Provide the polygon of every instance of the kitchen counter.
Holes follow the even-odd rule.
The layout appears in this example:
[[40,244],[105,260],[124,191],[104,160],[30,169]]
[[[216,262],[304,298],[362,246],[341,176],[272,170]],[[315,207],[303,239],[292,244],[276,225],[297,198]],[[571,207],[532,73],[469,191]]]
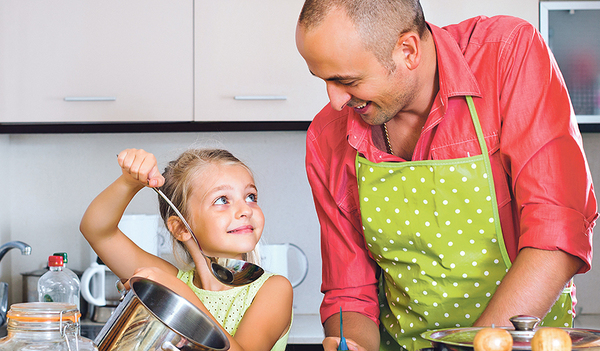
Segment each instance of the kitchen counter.
[[324,338],[324,334],[322,325],[320,321],[320,316],[317,314],[299,314],[293,316],[293,322],[288,341],[288,344],[321,344]]
[[[324,337],[322,326],[320,322],[320,318],[318,314],[296,314],[294,317],[288,341],[288,344],[300,344],[304,345],[315,344],[321,344]],[[93,340],[103,327],[103,323],[96,323],[86,319],[81,321],[81,335]]]

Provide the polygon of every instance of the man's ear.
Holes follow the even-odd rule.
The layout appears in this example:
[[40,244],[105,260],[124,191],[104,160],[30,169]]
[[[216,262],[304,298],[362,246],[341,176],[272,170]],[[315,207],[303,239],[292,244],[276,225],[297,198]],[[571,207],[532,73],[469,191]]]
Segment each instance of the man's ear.
[[191,239],[191,235],[181,220],[178,216],[170,216],[167,221],[167,228],[178,241],[184,242]]
[[400,36],[396,44],[393,54],[396,65],[402,64],[410,70],[413,70],[417,68],[420,62],[421,58],[421,40],[417,33],[413,32],[408,32]]

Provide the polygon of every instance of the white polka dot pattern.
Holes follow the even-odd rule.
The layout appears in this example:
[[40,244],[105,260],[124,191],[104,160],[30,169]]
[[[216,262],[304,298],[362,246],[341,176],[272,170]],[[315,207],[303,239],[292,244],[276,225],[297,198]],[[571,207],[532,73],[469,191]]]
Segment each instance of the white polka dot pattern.
[[[381,301],[382,341],[388,336],[405,348],[411,350],[428,347],[429,343],[419,337],[425,330],[471,326],[482,312],[510,266],[501,233],[496,234],[498,221],[495,217],[488,175],[481,155],[458,160],[452,166],[443,161],[428,161],[405,163],[372,163],[363,158],[357,158],[357,171],[363,228],[368,246],[384,273]],[[572,325],[570,289],[564,293],[541,324],[566,327]]]
[[481,155],[454,161],[454,165],[449,165],[443,161],[411,162],[409,166],[405,163],[386,163],[374,164],[360,157],[357,169],[363,226],[368,245],[375,259],[383,269],[385,301],[381,317],[388,333],[408,349],[416,349],[429,346],[420,337],[421,333],[429,329],[469,326],[476,320],[497,288],[496,282],[504,277],[507,267],[503,259],[496,233],[496,224],[485,167]]

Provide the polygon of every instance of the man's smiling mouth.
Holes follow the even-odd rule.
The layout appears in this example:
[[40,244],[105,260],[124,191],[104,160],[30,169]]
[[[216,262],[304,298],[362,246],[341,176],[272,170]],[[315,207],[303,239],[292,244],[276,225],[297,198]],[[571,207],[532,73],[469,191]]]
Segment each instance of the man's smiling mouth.
[[358,105],[356,105],[352,106],[352,107],[356,113],[361,114],[365,113],[366,111],[366,110],[370,104],[369,102],[363,102],[362,104]]

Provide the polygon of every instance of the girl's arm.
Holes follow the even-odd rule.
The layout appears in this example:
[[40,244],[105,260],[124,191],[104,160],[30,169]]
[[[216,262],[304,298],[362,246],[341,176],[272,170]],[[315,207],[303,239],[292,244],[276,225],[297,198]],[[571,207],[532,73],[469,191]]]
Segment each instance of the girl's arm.
[[272,348],[279,338],[285,334],[291,326],[291,322],[293,303],[293,290],[289,281],[284,276],[276,275],[269,278],[263,285],[255,297],[250,308],[246,312],[239,326],[235,336],[236,341],[244,351],[268,351]]
[[156,187],[164,184],[164,179],[158,170],[156,159],[153,155],[142,150],[128,149],[118,154],[118,162],[122,169],[122,175],[96,197],[85,212],[80,225],[80,230],[94,250],[111,271],[121,278],[129,279],[139,267],[157,267],[172,274],[177,275],[177,269],[169,263],[141,249],[123,233],[119,230],[118,225],[126,208],[135,195],[149,183]]

